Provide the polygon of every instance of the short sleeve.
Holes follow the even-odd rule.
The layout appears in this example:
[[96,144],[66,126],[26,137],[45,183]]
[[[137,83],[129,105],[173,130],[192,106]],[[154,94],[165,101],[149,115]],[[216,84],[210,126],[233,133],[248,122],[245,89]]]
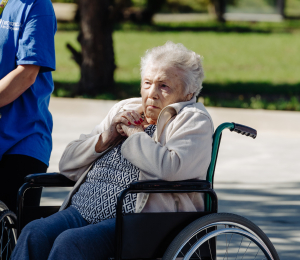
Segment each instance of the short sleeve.
[[54,36],[57,28],[55,14],[42,14],[41,16],[36,8],[33,8],[30,12],[25,22],[22,26],[22,32],[19,39],[16,60],[16,65],[27,65],[25,64],[37,65],[41,67],[40,72],[44,72],[51,71],[55,70],[55,53]]

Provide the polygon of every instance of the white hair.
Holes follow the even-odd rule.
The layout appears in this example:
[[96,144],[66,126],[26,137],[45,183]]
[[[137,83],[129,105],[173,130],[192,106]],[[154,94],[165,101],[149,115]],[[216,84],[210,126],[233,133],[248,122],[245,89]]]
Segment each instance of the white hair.
[[143,79],[145,72],[146,68],[151,64],[158,62],[168,67],[173,67],[177,68],[183,72],[183,76],[182,81],[184,85],[186,94],[193,93],[198,96],[202,88],[202,83],[204,79],[204,73],[202,63],[202,57],[194,52],[187,49],[184,45],[180,43],[176,44],[170,41],[169,40],[166,44],[147,50],[145,56],[141,58],[141,78]]

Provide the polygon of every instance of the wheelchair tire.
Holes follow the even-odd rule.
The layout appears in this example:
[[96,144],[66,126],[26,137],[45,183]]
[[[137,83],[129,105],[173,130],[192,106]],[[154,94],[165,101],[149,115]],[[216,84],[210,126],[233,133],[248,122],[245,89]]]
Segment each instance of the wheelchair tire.
[[10,259],[11,254],[13,250],[15,247],[17,241],[16,224],[17,218],[15,214],[11,211],[6,209],[0,213],[0,232],[1,236],[0,241],[0,260],[5,260]]
[[164,254],[162,260],[170,260],[181,259],[185,260],[190,259],[215,259],[241,259],[245,260],[250,259],[259,259],[280,260],[278,255],[272,243],[260,228],[246,218],[234,214],[224,213],[215,213],[200,218],[194,221],[180,232],[171,243]]
[[0,213],[5,210],[8,210],[8,208],[5,203],[0,200]]

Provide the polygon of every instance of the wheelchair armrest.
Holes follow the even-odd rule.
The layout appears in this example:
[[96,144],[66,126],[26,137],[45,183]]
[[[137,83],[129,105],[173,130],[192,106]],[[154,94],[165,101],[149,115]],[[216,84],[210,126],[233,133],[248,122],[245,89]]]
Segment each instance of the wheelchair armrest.
[[176,181],[172,181],[154,180],[152,181],[137,181],[130,184],[129,189],[132,190],[167,190],[190,190],[194,191],[197,190],[210,189],[212,185],[211,184],[210,182],[203,180],[192,180]]
[[38,173],[36,174],[31,174],[25,177],[24,179],[26,183],[30,183],[34,185],[35,186],[54,187],[73,187],[75,184],[75,182],[69,179],[63,175],[58,173]]

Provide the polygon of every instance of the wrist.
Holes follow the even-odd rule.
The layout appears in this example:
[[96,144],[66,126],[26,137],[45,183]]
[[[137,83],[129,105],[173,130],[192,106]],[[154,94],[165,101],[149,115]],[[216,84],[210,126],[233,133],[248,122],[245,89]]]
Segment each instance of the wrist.
[[105,131],[99,136],[98,141],[95,146],[95,151],[98,153],[100,153],[106,150],[111,146],[118,141],[121,137],[113,128],[109,128],[109,129]]
[[138,133],[143,132],[145,132],[143,130],[139,128],[134,127],[130,129],[129,128],[127,134],[129,138],[131,135]]

